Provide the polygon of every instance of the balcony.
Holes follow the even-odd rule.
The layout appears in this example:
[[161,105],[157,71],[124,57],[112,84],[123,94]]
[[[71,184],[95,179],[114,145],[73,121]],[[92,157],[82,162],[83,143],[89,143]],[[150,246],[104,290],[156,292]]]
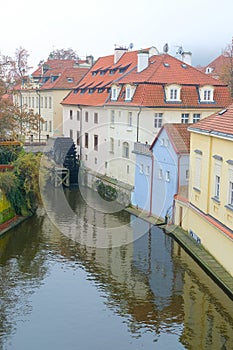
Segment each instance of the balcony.
[[132,153],[140,154],[148,156],[151,156],[151,151],[149,150],[150,146],[150,145],[146,143],[147,144],[139,143],[141,142],[138,142],[134,143],[134,151],[133,149]]

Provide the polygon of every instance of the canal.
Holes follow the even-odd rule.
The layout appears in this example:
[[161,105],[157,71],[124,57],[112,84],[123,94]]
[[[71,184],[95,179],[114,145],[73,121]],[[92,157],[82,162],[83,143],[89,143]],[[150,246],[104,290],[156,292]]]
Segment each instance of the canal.
[[24,222],[0,238],[0,350],[77,350],[110,350],[151,349],[168,350],[191,349],[196,350],[211,349],[216,350],[233,349],[233,303],[174,240],[159,228],[154,227],[124,211],[115,204],[101,202],[91,190],[74,188],[63,191],[58,189],[46,192],[44,198],[44,207],[33,217]]

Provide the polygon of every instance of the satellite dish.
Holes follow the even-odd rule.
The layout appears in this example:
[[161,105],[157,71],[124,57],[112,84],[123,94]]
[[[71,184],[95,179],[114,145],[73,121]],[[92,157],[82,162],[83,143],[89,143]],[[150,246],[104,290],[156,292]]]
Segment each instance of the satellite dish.
[[131,51],[134,45],[133,44],[133,43],[131,43],[129,44],[129,48]]
[[168,43],[166,43],[163,47],[163,51],[164,53],[168,53],[169,49]]

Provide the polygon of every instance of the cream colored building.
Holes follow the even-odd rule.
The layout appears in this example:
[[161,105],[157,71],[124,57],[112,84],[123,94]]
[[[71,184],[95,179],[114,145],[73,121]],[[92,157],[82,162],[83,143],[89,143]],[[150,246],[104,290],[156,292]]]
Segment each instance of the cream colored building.
[[78,84],[81,79],[87,72],[91,66],[91,61],[87,59],[87,61],[63,60],[55,59],[51,59],[39,66],[37,70],[30,76],[24,79],[21,84],[15,87],[14,102],[16,105],[27,110],[32,110],[34,114],[39,114],[44,119],[44,123],[41,123],[38,128],[38,132],[33,132],[28,135],[30,141],[46,140],[48,138],[52,136],[54,137],[63,135],[63,119],[61,102],[72,89]]
[[[76,142],[79,134],[78,149],[82,162],[88,173],[87,183],[93,187],[97,177],[105,176],[113,183],[117,182],[119,186],[124,186],[130,190],[134,187],[135,157],[133,151],[134,142],[151,143],[164,123],[192,123],[204,118],[213,113],[220,110],[229,104],[230,98],[227,86],[199,71],[186,63],[166,54],[159,54],[155,48],[144,50],[133,51],[121,48],[115,50],[114,55],[99,58],[85,77],[81,80],[79,84],[63,101],[64,136],[72,136]],[[71,121],[70,113],[75,116]],[[94,122],[97,114],[98,123]],[[75,119],[79,113],[79,121]]]

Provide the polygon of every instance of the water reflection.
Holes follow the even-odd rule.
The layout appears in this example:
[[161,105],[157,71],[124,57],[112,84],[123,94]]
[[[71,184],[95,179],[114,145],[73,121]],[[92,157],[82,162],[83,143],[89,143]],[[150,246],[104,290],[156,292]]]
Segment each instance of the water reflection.
[[[124,211],[110,214],[88,207],[78,191],[74,190],[65,192],[75,216],[73,222],[71,216],[56,212],[60,216],[63,229],[63,234],[54,226],[42,210],[37,216],[24,223],[0,239],[0,264],[1,278],[0,295],[1,299],[0,314],[0,337],[3,349],[50,349],[54,341],[52,327],[59,328],[61,320],[58,320],[57,311],[50,315],[51,319],[47,326],[47,338],[52,337],[50,346],[40,343],[37,338],[37,346],[33,341],[39,325],[41,332],[46,319],[39,319],[36,310],[47,308],[44,288],[49,288],[49,294],[53,301],[53,310],[58,310],[63,315],[67,314],[68,325],[62,323],[62,334],[56,333],[56,349],[64,349],[63,338],[70,340],[67,349],[77,349],[77,344],[83,349],[129,349],[154,349],[155,341],[159,349],[233,349],[233,333],[232,302],[173,240],[161,230],[135,218]],[[99,227],[120,230],[127,225],[128,229],[127,234],[134,238],[131,243],[115,247],[110,245],[112,238],[107,249],[97,248],[94,244],[87,246],[76,242],[77,235],[81,238],[85,236],[91,237],[92,243],[98,240]],[[91,348],[90,327],[86,328],[85,317],[89,319],[92,334],[101,325],[105,330],[104,339],[99,335],[95,337],[95,345]],[[80,300],[74,297],[61,301],[59,293],[80,294],[80,284],[85,285],[84,298]],[[30,321],[31,333],[26,334],[32,342],[27,347],[23,341],[22,322],[26,323]],[[63,272],[64,285],[56,279],[60,268]],[[86,305],[86,299],[90,304],[89,309],[80,310],[82,304]],[[107,309],[99,305],[99,297]],[[74,332],[72,324],[80,331]],[[140,236],[136,232],[148,232]],[[97,291],[98,295],[93,292],[93,287]]]

